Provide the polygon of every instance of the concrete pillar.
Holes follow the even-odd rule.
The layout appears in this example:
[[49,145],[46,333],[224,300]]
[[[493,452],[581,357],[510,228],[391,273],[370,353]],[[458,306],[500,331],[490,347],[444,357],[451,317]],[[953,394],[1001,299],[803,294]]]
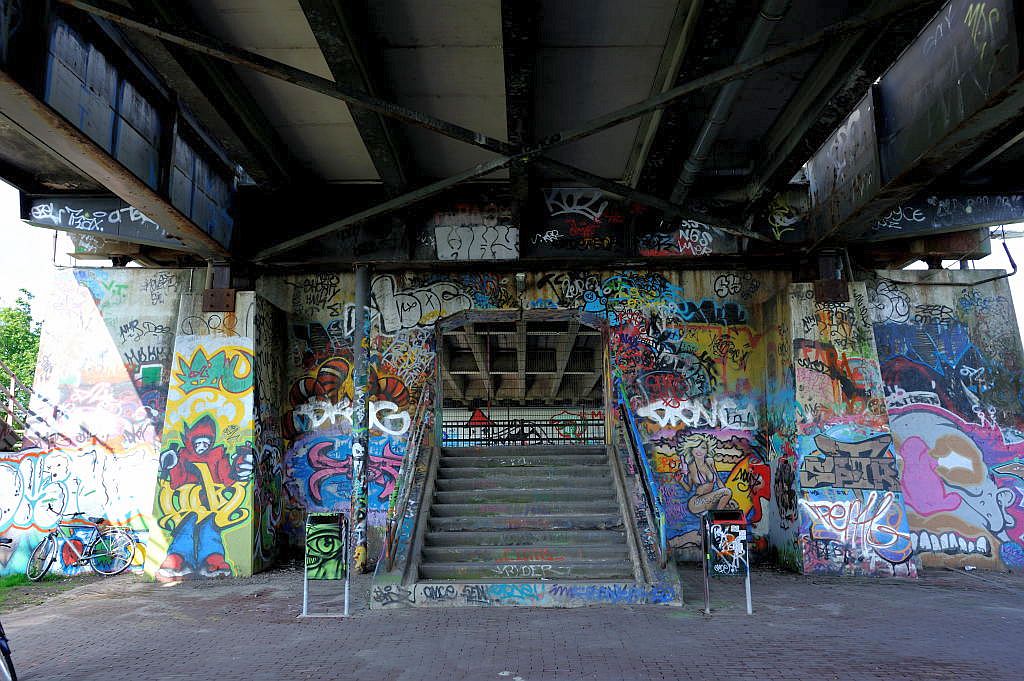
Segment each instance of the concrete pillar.
[[353,337],[353,394],[352,493],[350,511],[350,520],[352,529],[353,567],[357,572],[365,572],[367,556],[367,528],[368,494],[367,464],[369,447],[368,398],[369,332],[369,297],[370,271],[367,265],[357,265],[355,269],[355,327]]
[[768,313],[768,425],[772,448],[773,493],[777,511],[771,533],[773,544],[778,548],[781,560],[805,573],[852,575],[916,576],[911,537],[900,482],[900,470],[894,450],[864,284],[848,283],[846,301],[818,302],[813,284],[795,284],[777,298]]

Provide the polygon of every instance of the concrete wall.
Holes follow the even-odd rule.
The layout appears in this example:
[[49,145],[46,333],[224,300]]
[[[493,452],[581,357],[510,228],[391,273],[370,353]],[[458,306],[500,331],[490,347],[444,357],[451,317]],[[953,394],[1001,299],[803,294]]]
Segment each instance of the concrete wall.
[[[371,280],[368,493],[369,553],[374,557],[422,388],[435,375],[435,324],[464,310],[579,309],[608,322],[610,365],[657,474],[668,512],[670,545],[685,557],[694,557],[698,514],[706,509],[739,508],[752,525],[755,551],[805,573],[912,575],[923,565],[1020,566],[1024,559],[1022,351],[1005,282],[981,285],[894,284],[884,279],[850,285],[848,302],[817,303],[810,284],[791,285],[783,273],[554,271],[528,274],[521,293],[512,274],[379,274]],[[199,294],[189,292],[190,271],[80,270],[53,304],[56,313],[44,329],[33,438],[24,452],[0,462],[0,529],[19,542],[0,556],[5,572],[21,571],[34,537],[54,524],[44,505],[49,499],[136,526],[148,541],[147,570],[165,578],[223,574],[244,575],[272,564],[285,540],[299,544],[306,511],[350,511],[352,486],[352,339],[355,321],[353,275],[341,273],[262,278],[255,293],[239,293],[235,313],[201,314]],[[974,273],[915,275],[901,271],[900,276],[975,277]]]
[[[132,524],[143,543],[153,526],[151,512],[178,311],[178,296],[189,286],[190,271],[84,269],[60,271],[53,298],[43,303],[46,311],[31,408],[34,412],[22,452],[0,461],[0,532],[14,540],[13,549],[0,549],[0,575],[23,571],[30,551],[42,534],[55,526],[58,516],[47,508],[107,517],[113,522]],[[69,564],[74,555],[62,550],[60,567],[70,574],[82,570]]]
[[902,487],[914,548],[925,566],[1005,568],[1024,567],[1024,368],[1020,337],[1006,280],[973,286],[973,282],[996,275],[992,272],[954,271],[878,272],[878,278],[869,282],[870,308],[893,440],[902,462]]
[[[766,550],[767,515],[770,487],[766,450],[757,436],[763,393],[764,355],[761,340],[760,304],[787,282],[783,275],[715,272],[562,272],[528,273],[521,297],[513,276],[482,273],[444,275],[384,274],[372,278],[369,486],[370,554],[374,553],[390,494],[407,447],[407,432],[423,385],[434,376],[434,324],[464,310],[533,309],[580,309],[606,319],[614,329],[611,351],[614,364],[623,379],[629,405],[637,414],[667,500],[672,547],[683,549],[695,547],[696,513],[705,508],[740,507],[754,525],[760,551]],[[305,509],[348,511],[351,493],[351,378],[354,284],[349,274],[320,274],[261,283],[261,293],[277,300],[289,299],[289,346],[286,370],[287,397],[284,406],[286,527],[297,539]]]

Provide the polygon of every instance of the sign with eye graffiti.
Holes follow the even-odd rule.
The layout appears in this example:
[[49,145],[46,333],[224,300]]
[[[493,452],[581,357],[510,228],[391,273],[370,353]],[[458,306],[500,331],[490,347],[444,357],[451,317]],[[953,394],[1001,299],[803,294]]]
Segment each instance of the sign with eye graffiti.
[[308,580],[340,580],[345,578],[347,566],[347,524],[344,516],[336,513],[312,513],[307,517],[305,562],[306,576]]

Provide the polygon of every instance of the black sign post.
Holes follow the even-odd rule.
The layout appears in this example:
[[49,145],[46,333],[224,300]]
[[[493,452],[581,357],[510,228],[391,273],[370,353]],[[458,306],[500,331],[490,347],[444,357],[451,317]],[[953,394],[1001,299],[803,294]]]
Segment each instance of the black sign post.
[[702,559],[704,576],[705,606],[705,614],[710,614],[710,577],[744,576],[747,613],[752,615],[752,606],[748,549],[748,531],[745,517],[740,510],[712,510],[701,515],[702,540],[703,544]]

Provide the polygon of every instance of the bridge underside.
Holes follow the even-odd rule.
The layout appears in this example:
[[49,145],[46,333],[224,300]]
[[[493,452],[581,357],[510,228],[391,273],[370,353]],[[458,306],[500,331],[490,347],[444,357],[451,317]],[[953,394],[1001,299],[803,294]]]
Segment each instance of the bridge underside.
[[[1024,360],[1004,273],[971,270],[968,262],[990,253],[993,227],[1024,219],[1018,160],[1024,148],[1021,27],[1015,2],[654,0],[627,9],[612,0],[400,2],[0,0],[0,175],[20,188],[25,222],[69,234],[76,258],[112,260],[115,267],[69,270],[47,321],[34,395],[21,413],[22,444],[0,460],[0,526],[17,544],[0,552],[0,572],[20,571],[35,536],[55,522],[41,498],[132,525],[147,544],[144,571],[160,580],[251,574],[303,543],[306,513],[339,511],[351,518],[355,567],[377,563],[376,605],[677,602],[679,586],[663,572],[666,560],[697,558],[699,517],[708,510],[739,510],[750,528],[752,556],[809,573],[911,576],[930,566],[1018,567],[1024,563]],[[521,474],[517,455],[457,450],[485,446],[546,447]],[[933,269],[902,271],[914,259]]]

